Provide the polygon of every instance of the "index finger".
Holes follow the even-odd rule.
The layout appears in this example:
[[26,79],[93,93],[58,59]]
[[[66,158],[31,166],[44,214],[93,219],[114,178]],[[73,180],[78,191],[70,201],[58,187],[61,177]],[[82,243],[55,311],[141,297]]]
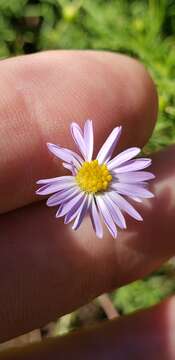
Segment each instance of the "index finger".
[[121,147],[136,145],[140,147],[144,145],[151,133],[155,122],[157,111],[156,91],[150,78],[143,66],[127,57],[110,53],[86,51],[55,51],[20,57],[2,61],[0,65],[1,90],[0,109],[0,200],[0,213],[5,212],[29,203],[35,200],[35,183],[37,179],[55,176],[62,171],[60,165],[50,158],[45,145],[46,142],[60,143],[62,146],[71,147],[68,128],[71,121],[76,120],[81,125],[87,117],[93,119],[96,135],[96,146],[98,147],[113,127],[117,125],[123,125],[125,135],[121,142]]

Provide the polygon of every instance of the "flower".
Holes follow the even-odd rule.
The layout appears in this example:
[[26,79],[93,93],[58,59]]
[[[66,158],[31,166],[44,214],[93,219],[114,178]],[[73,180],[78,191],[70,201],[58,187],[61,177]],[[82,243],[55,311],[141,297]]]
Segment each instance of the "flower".
[[93,125],[91,120],[87,120],[84,125],[83,131],[78,124],[73,122],[70,127],[72,136],[81,154],[81,156],[73,151],[51,143],[47,143],[48,149],[57,157],[63,161],[63,166],[71,172],[71,176],[64,176],[48,179],[40,180],[36,182],[43,185],[35,192],[40,195],[54,194],[47,199],[47,206],[59,206],[56,215],[57,218],[65,216],[64,221],[67,224],[74,220],[72,229],[76,230],[80,226],[85,215],[89,214],[96,235],[100,238],[103,236],[102,219],[113,237],[117,238],[117,228],[126,229],[126,222],[123,213],[127,213],[133,218],[139,221],[143,220],[141,216],[129,202],[127,198],[141,203],[143,198],[153,198],[153,194],[147,189],[147,181],[156,177],[151,173],[143,170],[151,164],[151,159],[147,158],[140,158],[134,159],[141,150],[137,147],[128,148],[111,159],[112,155],[121,135],[122,127],[115,127],[101,148],[95,160],[92,160],[94,143]]

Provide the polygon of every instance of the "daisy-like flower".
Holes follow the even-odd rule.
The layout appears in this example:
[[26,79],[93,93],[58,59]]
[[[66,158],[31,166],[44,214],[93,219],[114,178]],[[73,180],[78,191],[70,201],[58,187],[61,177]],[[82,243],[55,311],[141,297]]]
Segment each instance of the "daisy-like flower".
[[54,194],[47,199],[47,206],[58,206],[56,217],[64,217],[65,224],[74,221],[72,229],[76,230],[81,224],[86,214],[89,214],[94,229],[96,234],[100,239],[103,235],[103,229],[101,220],[103,220],[109,231],[115,239],[117,236],[117,228],[126,229],[126,222],[123,214],[127,213],[133,218],[139,221],[143,220],[141,216],[129,202],[129,198],[137,202],[142,202],[142,199],[154,197],[153,195],[147,188],[147,181],[155,177],[152,173],[142,170],[151,165],[151,159],[145,158],[141,158],[133,159],[141,152],[140,148],[136,147],[129,148],[111,159],[112,155],[121,135],[122,130],[121,126],[114,128],[99,151],[95,160],[92,160],[94,143],[93,125],[91,120],[87,120],[84,125],[83,131],[77,123],[72,123],[70,127],[72,136],[81,154],[80,155],[70,150],[54,144],[48,143],[47,145],[50,152],[63,161],[63,166],[71,172],[71,176],[64,176],[48,179],[39,180],[37,183],[43,185],[35,192],[40,195]]

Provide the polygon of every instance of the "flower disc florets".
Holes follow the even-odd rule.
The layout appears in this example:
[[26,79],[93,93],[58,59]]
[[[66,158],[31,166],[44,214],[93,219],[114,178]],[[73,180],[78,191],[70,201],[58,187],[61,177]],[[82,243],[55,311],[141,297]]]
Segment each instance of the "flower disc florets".
[[84,162],[82,166],[79,170],[76,176],[76,179],[78,184],[82,190],[88,193],[95,193],[106,190],[108,187],[112,179],[112,176],[109,171],[106,165],[105,164],[99,165],[98,160],[94,160],[90,162]]

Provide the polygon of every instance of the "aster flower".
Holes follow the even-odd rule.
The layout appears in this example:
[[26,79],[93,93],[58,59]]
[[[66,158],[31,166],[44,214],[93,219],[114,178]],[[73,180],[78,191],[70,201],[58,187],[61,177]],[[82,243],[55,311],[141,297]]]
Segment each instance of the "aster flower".
[[141,216],[128,200],[129,199],[140,202],[145,198],[150,198],[154,196],[147,188],[147,181],[154,178],[154,174],[142,170],[151,165],[151,159],[145,158],[140,158],[134,159],[141,150],[137,147],[128,148],[111,159],[112,155],[121,135],[122,130],[121,126],[114,128],[99,151],[95,160],[92,160],[94,143],[93,125],[91,120],[86,120],[83,131],[77,123],[72,123],[70,128],[73,139],[81,154],[81,156],[73,151],[51,143],[47,143],[48,149],[57,157],[63,161],[63,166],[72,173],[68,176],[64,176],[48,179],[39,180],[37,183],[43,185],[35,192],[40,195],[48,195],[52,194],[47,201],[47,206],[58,206],[56,217],[64,217],[65,224],[74,221],[72,229],[76,230],[81,224],[86,214],[89,214],[96,235],[100,238],[104,235],[101,220],[103,220],[109,231],[115,239],[117,236],[117,228],[126,229],[126,222],[123,214],[127,213],[133,218],[139,221],[143,220]]

